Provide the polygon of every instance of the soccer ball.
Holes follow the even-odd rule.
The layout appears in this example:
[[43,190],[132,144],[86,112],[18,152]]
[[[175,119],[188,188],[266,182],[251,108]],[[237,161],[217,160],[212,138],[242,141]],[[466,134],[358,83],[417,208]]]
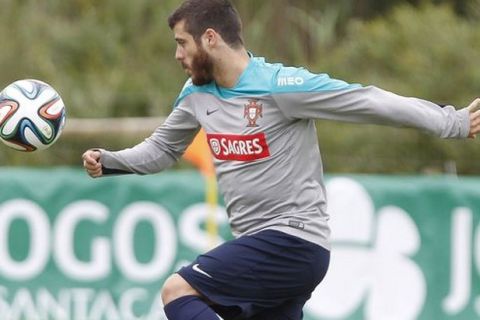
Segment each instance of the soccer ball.
[[7,86],[0,94],[0,140],[8,146],[17,150],[28,152],[45,149],[52,145],[59,137],[65,124],[66,115],[64,103],[59,95],[51,86],[44,82],[37,80],[28,79],[24,80],[19,80]]

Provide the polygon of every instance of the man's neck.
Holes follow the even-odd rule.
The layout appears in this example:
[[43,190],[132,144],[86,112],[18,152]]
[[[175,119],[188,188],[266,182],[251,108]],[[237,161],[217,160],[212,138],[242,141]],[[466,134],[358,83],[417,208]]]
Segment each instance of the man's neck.
[[222,87],[229,88],[234,87],[237,83],[241,75],[247,67],[249,63],[250,59],[247,51],[243,48],[236,50],[230,49],[222,55],[218,57],[215,62],[214,73],[214,77],[216,84]]

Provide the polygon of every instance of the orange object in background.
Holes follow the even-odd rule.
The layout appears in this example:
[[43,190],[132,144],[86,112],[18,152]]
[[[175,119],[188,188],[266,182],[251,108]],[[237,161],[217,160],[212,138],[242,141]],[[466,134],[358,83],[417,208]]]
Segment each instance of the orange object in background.
[[210,149],[208,145],[206,136],[205,131],[201,129],[185,152],[183,158],[191,163],[197,167],[201,171],[204,176],[210,176],[215,175],[215,171],[213,163],[213,158],[211,154]]
[[209,148],[205,131],[201,129],[185,152],[183,158],[191,163],[198,168],[204,177],[205,181],[205,191],[206,189],[205,201],[208,205],[208,209],[206,221],[206,227],[209,238],[209,247],[212,248],[219,244],[217,243],[218,235],[218,226],[216,216],[218,200],[218,189],[212,155]]

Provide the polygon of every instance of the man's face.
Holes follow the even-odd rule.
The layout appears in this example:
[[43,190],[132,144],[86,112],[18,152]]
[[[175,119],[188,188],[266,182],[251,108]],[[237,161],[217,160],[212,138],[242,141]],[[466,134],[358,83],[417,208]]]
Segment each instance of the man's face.
[[185,21],[180,21],[173,29],[175,38],[177,45],[175,57],[181,64],[185,71],[192,79],[193,84],[198,85],[203,85],[213,81],[213,63],[212,59],[202,46],[201,44],[197,44],[192,35],[185,31]]

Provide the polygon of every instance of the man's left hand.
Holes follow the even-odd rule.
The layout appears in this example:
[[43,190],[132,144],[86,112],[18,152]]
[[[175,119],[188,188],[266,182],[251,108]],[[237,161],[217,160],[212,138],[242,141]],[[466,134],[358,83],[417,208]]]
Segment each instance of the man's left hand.
[[480,98],[477,98],[467,107],[470,113],[470,129],[469,136],[467,137],[474,139],[479,132],[480,134]]

